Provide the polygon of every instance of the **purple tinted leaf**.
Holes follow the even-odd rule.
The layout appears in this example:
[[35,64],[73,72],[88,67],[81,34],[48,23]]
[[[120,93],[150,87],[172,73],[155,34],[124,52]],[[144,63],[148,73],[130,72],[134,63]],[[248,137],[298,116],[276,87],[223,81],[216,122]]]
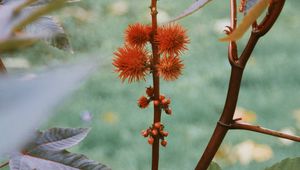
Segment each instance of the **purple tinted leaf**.
[[183,18],[190,15],[195,12],[202,8],[203,7],[212,0],[198,0],[195,2],[189,7],[185,10],[179,15],[168,22],[173,22]]
[[79,170],[78,168],[74,168],[63,164],[35,157],[32,156],[19,154],[19,155],[13,157],[9,162],[10,170],[30,170],[37,169],[35,170],[41,169],[48,170],[52,169],[59,170]]
[[32,156],[43,159],[58,163],[69,166],[70,167],[82,170],[112,170],[105,165],[100,163],[93,160],[89,160],[86,156],[81,154],[71,153],[65,150],[57,152],[49,151],[38,150],[29,154],[32,155]]
[[51,128],[39,134],[35,142],[37,146],[35,147],[42,150],[45,150],[58,151],[62,150],[72,147],[76,145],[80,142],[86,137],[90,130],[89,128]]

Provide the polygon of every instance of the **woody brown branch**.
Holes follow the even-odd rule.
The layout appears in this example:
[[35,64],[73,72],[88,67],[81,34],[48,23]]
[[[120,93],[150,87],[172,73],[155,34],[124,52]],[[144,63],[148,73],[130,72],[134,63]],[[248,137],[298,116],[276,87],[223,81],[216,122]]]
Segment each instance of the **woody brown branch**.
[[[241,82],[243,74],[244,68],[254,49],[260,37],[261,37],[270,30],[280,14],[285,1],[286,0],[273,0],[269,7],[268,12],[265,18],[259,26],[253,28],[249,39],[247,44],[238,60],[234,60],[237,54],[237,50],[234,49],[233,42],[230,42],[228,57],[231,64],[231,73],[227,95],[223,111],[209,142],[196,167],[195,170],[206,170],[209,166],[212,160],[221,144],[227,133],[230,127],[223,125],[228,125],[233,122],[233,117],[236,106],[238,99]],[[235,24],[236,6],[236,0],[231,0],[230,6],[231,10],[231,25],[233,28]],[[262,129],[256,129],[257,131],[266,132],[266,130],[262,131]],[[273,131],[274,134],[278,134]]]

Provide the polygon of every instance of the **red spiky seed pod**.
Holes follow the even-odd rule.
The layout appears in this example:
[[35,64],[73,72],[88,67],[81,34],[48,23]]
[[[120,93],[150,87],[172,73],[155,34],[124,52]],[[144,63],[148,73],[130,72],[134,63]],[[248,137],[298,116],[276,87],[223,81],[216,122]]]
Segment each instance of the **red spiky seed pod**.
[[154,138],[150,136],[148,139],[148,142],[151,146],[154,142]]
[[154,100],[153,102],[154,106],[159,106],[160,105],[160,101],[158,100]]
[[147,137],[148,137],[149,134],[147,130],[143,130],[141,133],[142,136]]
[[166,108],[165,111],[166,114],[171,115],[172,115],[172,109],[170,108]]
[[159,44],[159,52],[162,53],[170,55],[178,55],[183,52],[181,51],[187,50],[187,48],[186,46],[189,42],[188,36],[186,35],[186,31],[183,27],[178,24],[170,24],[159,28],[157,33],[156,40]]
[[155,124],[154,122],[154,128],[159,129],[160,129],[161,125],[162,126],[160,122],[156,122]]
[[147,107],[148,107],[149,103],[150,102],[148,98],[144,96],[141,96],[138,100],[138,106],[143,109]]
[[152,97],[154,94],[154,90],[151,86],[146,89],[146,93],[148,97]]
[[148,26],[143,25],[139,23],[134,23],[136,24],[129,25],[127,29],[125,31],[125,42],[131,46],[136,46],[141,47],[145,46],[145,45],[150,39],[150,33],[151,31]]
[[171,55],[172,56],[168,56],[164,55],[160,60],[160,62],[157,66],[158,72],[161,77],[165,80],[168,81],[172,81],[178,79],[179,76],[181,75],[184,65],[180,59],[181,58]]
[[118,48],[117,52],[114,53],[115,57],[113,60],[113,65],[116,67],[115,72],[119,72],[119,78],[124,82],[127,78],[129,83],[136,81],[145,80],[145,77],[149,70],[148,62],[149,60],[147,52],[145,49],[137,47],[133,47],[125,46],[126,47]]
[[161,143],[162,146],[165,147],[166,147],[167,143],[167,140],[162,140]]
[[151,133],[153,136],[157,136],[158,134],[158,133],[157,129],[153,129],[151,132]]

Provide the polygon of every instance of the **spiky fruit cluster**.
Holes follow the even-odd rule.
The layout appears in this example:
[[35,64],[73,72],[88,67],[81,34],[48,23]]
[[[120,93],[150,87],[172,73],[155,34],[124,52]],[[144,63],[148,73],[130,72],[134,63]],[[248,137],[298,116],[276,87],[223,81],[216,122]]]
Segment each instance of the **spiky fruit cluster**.
[[[175,80],[181,75],[183,67],[184,66],[179,56],[185,50],[187,50],[187,43],[189,43],[189,40],[186,34],[186,30],[181,26],[177,24],[171,24],[166,26],[158,27],[156,35],[152,35],[152,27],[138,23],[129,25],[125,32],[125,43],[124,47],[119,48],[114,54],[113,64],[117,73],[119,73],[119,77],[123,82],[127,79],[129,83],[136,81],[145,80],[145,76],[153,70],[151,69],[157,68],[158,73],[164,80],[169,81]],[[146,45],[148,42],[157,43],[161,57],[159,62],[156,66],[152,65],[152,57],[146,49]]]
[[152,125],[152,126],[147,129],[142,131],[141,134],[141,135],[145,137],[145,138],[148,137],[148,142],[151,146],[153,143],[155,138],[161,139],[162,141],[161,140],[161,145],[165,147],[167,144],[167,140],[165,140],[165,136],[166,137],[168,136],[168,132],[164,131],[164,125],[159,122],[156,122],[156,123]]

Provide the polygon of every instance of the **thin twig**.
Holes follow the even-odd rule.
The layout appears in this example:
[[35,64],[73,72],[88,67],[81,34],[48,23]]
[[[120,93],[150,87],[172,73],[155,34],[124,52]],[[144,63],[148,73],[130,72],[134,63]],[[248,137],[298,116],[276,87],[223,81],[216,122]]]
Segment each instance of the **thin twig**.
[[300,142],[300,137],[298,136],[291,135],[277,131],[265,128],[260,126],[254,125],[243,123],[236,122],[232,124],[230,124],[229,128],[234,130],[236,129],[241,130],[245,130],[252,131],[260,133],[277,137],[282,138],[288,139],[293,141]]

